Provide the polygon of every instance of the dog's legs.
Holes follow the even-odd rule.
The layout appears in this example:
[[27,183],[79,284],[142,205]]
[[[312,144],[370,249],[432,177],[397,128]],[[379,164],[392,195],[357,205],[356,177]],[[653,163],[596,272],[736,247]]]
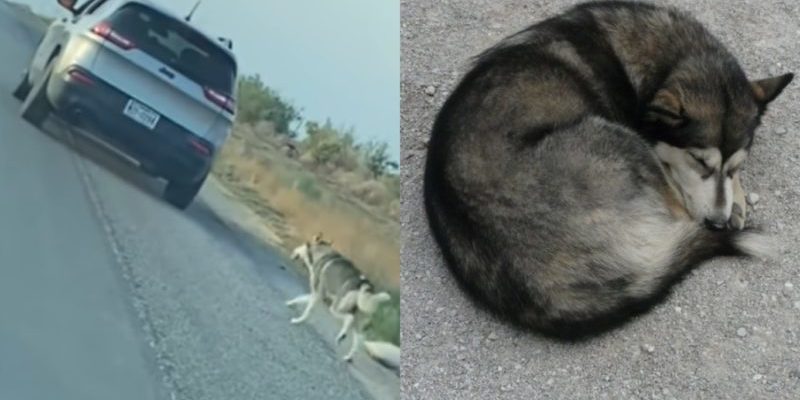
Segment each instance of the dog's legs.
[[335,302],[332,302],[329,308],[330,313],[339,320],[343,322],[343,324],[335,339],[337,344],[346,337],[347,331],[351,328],[354,318],[353,312],[356,305],[356,300],[358,293],[355,289],[345,294],[342,298]]
[[356,331],[353,335],[353,339],[351,349],[343,359],[345,361],[350,362],[355,354],[355,353],[360,346],[363,338],[361,333]]
[[354,321],[354,316],[351,314],[339,314],[339,315],[343,321],[342,327],[340,331],[336,337],[336,342],[337,344],[343,340],[348,332],[351,328]]
[[746,202],[745,193],[742,187],[739,173],[736,173],[733,178],[732,184],[733,194],[733,203],[730,221],[729,223],[730,227],[736,230],[740,230],[744,228],[746,219]]
[[300,295],[286,302],[287,307],[288,306],[292,306],[298,304],[303,304],[308,303],[311,296],[310,292],[309,294]]
[[320,296],[313,293],[308,295],[309,297],[307,302],[306,307],[301,316],[291,319],[291,324],[297,324],[303,322],[307,320],[313,307],[319,302]]

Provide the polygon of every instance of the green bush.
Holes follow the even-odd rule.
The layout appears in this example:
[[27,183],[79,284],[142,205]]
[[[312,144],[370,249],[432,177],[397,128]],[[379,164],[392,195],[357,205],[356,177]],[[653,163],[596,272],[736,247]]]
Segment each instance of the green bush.
[[302,120],[300,111],[291,104],[279,96],[277,92],[265,85],[258,74],[242,76],[239,81],[237,105],[237,117],[239,121],[255,125],[260,121],[269,121],[273,123],[277,133],[295,137],[297,133],[291,130],[291,124]]
[[369,326],[365,332],[367,339],[394,343],[399,346],[400,344],[400,302],[398,294],[392,294],[391,300],[380,305],[380,306],[372,318]]

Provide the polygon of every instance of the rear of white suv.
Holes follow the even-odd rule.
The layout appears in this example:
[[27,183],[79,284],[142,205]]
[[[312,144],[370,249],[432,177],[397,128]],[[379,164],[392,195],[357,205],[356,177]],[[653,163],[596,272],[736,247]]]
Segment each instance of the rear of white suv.
[[191,25],[151,2],[143,0],[96,0],[87,2],[75,10],[71,1],[60,0],[74,13],[74,18],[55,22],[43,39],[23,80],[15,92],[16,97],[23,99],[22,116],[38,127],[52,112],[103,140],[136,160],[146,172],[169,180],[163,197],[178,208],[186,208],[200,189],[210,169],[215,154],[228,136],[234,120],[237,67],[235,57],[223,41],[208,37]]

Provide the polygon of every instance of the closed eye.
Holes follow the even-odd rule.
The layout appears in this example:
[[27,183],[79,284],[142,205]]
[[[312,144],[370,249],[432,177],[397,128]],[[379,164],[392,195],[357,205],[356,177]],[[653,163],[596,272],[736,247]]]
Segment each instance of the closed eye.
[[698,163],[699,163],[701,167],[705,170],[711,169],[704,159],[693,154],[690,154],[693,159]]
[[702,158],[690,153],[691,157],[699,164],[703,171],[702,179],[706,179],[712,176],[714,172],[714,168],[708,165],[704,158]]

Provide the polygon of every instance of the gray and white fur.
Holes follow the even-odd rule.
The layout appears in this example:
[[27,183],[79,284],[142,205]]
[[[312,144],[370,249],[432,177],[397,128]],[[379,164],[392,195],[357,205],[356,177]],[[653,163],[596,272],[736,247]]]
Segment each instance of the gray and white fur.
[[744,225],[744,197],[739,177],[765,108],[793,78],[792,74],[750,82],[731,53],[697,21],[681,11],[640,3],[616,1],[583,4],[507,38],[481,55],[439,111],[430,139],[424,185],[425,207],[433,234],[451,271],[465,290],[488,309],[520,325],[561,338],[577,338],[607,330],[664,298],[671,286],[691,268],[712,257],[724,255],[766,255],[768,241],[756,233],[741,229]]

